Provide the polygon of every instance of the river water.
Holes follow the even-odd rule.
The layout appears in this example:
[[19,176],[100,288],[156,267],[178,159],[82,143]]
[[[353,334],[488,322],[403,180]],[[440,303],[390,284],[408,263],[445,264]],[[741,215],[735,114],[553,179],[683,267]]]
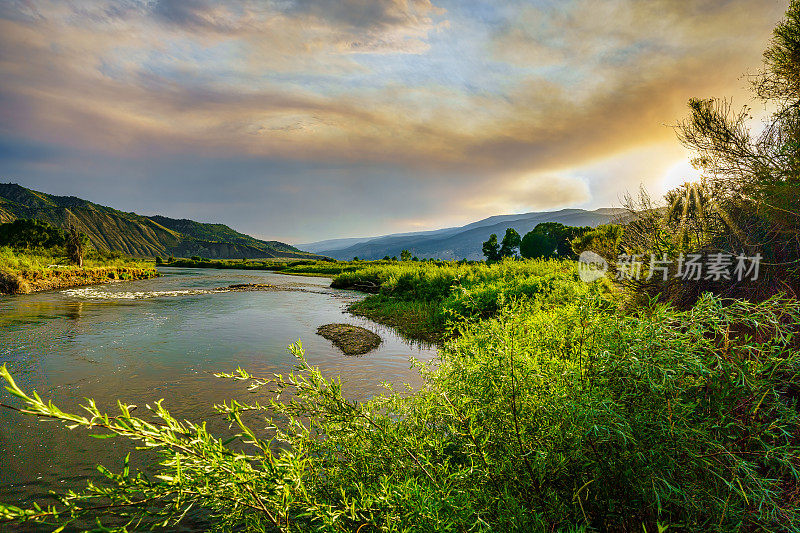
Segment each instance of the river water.
[[[209,419],[211,429],[223,433],[230,430],[213,412],[212,405],[227,400],[254,401],[254,397],[238,382],[213,377],[214,372],[235,370],[239,366],[257,375],[290,372],[296,362],[286,346],[301,339],[310,365],[319,367],[327,377],[340,376],[345,394],[352,399],[366,399],[382,391],[381,381],[419,386],[418,372],[411,368],[410,358],[429,361],[437,355],[434,348],[408,342],[390,329],[346,313],[345,304],[361,297],[358,293],[330,289],[328,278],[291,276],[259,271],[163,268],[161,278],[28,295],[0,297],[0,364],[5,362],[24,391],[36,390],[44,399],[51,399],[64,410],[77,409],[84,398],[94,398],[102,409],[113,410],[118,399],[141,407],[137,414],[145,417],[144,404],[163,398],[164,404],[177,418],[195,421]],[[61,424],[41,421],[0,408],[0,502],[18,505],[42,500],[51,490],[57,492],[84,487],[87,476],[97,478],[96,463],[118,471],[123,457],[133,447],[119,439],[91,439],[84,430],[66,430]],[[336,321],[365,326],[384,338],[380,348],[361,357],[347,357],[325,339],[315,334],[318,326]],[[216,292],[215,288],[242,283],[267,283],[281,286],[288,290],[261,292]],[[20,404],[2,389],[0,403]]]

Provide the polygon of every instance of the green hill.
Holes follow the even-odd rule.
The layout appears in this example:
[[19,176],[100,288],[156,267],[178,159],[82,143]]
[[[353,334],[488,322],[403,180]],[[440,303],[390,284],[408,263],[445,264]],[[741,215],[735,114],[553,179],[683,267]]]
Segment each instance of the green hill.
[[93,246],[99,250],[109,251],[116,250],[135,256],[148,257],[159,255],[185,257],[196,255],[211,258],[239,259],[244,258],[276,258],[319,259],[317,255],[305,252],[279,241],[263,241],[238,232],[223,224],[207,224],[184,219],[174,219],[162,216],[145,216],[121,211],[74,197],[56,196],[28,189],[14,183],[0,184],[0,222],[9,222],[20,218],[42,220],[58,227],[66,228],[69,219],[88,236]]

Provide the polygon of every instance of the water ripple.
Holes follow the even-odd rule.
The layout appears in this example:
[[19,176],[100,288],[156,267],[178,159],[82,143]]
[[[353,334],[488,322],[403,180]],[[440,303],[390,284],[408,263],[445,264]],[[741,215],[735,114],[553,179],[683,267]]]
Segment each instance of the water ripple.
[[217,293],[228,291],[216,289],[190,289],[161,291],[113,292],[90,287],[86,288],[70,289],[62,291],[64,295],[75,298],[97,300],[103,300],[130,299],[128,300],[162,297],[169,297]]

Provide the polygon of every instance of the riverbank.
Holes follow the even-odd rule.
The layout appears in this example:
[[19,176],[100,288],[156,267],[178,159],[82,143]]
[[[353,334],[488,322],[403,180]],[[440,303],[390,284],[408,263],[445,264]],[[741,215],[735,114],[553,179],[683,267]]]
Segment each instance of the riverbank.
[[112,266],[88,268],[65,267],[33,271],[16,272],[0,269],[0,295],[21,294],[70,288],[124,280],[147,279],[158,276],[158,272],[153,268],[145,268]]
[[437,303],[415,299],[400,299],[391,289],[385,294],[378,294],[381,287],[373,273],[377,269],[389,274],[399,269],[434,269],[444,266],[457,267],[457,263],[443,261],[406,263],[388,260],[368,261],[302,261],[177,259],[161,264],[166,267],[218,269],[265,270],[287,275],[334,278],[331,287],[370,293],[365,299],[350,304],[346,307],[350,313],[393,328],[407,338],[426,343],[440,345],[446,337],[443,321],[437,319]]
[[592,293],[609,295],[612,291],[610,284],[605,282],[591,285],[576,282],[577,276],[576,263],[568,261],[513,261],[489,266],[483,263],[463,264],[456,262],[361,262],[358,266],[334,277],[331,287],[369,293],[367,297],[347,306],[350,312],[396,329],[406,337],[440,345],[457,331],[459,326],[494,317],[505,306],[518,300],[537,298],[544,293],[564,302]]
[[30,251],[14,250],[8,247],[0,247],[0,295],[21,294],[83,286],[122,280],[146,279],[159,276],[152,263],[125,258],[117,254],[104,255],[94,252],[86,258],[83,267],[63,264],[67,261],[61,256],[58,248]]
[[310,260],[287,260],[275,259],[253,260],[224,259],[220,260],[178,258],[173,260],[156,264],[167,267],[217,269],[261,270],[277,272],[284,274],[323,277],[333,277],[346,272],[352,272],[360,270],[368,266],[397,264],[397,261],[345,261],[323,260],[316,261]]
[[437,324],[434,319],[436,312],[436,305],[425,302],[407,302],[380,295],[370,295],[363,299],[348,305],[347,310],[353,315],[363,317],[383,325],[391,327],[407,338],[430,344],[441,345],[447,336],[445,330]]

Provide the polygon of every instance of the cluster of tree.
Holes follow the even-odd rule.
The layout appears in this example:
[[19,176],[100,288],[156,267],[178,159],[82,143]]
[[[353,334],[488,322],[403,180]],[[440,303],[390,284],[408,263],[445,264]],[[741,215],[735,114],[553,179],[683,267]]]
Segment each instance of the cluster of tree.
[[40,249],[64,246],[66,243],[66,235],[64,231],[39,220],[33,220],[19,219],[9,223],[0,224],[0,246],[7,246],[16,249]]
[[587,226],[578,227],[568,226],[559,223],[549,222],[539,224],[530,232],[523,237],[520,247],[520,254],[525,258],[548,258],[552,257],[569,258],[575,258],[571,243],[572,240],[581,236],[593,229]]
[[37,250],[62,248],[70,261],[79,266],[83,266],[83,260],[89,245],[89,241],[86,235],[82,233],[71,223],[66,231],[39,220],[27,219],[18,219],[9,223],[0,224],[0,246],[7,246],[14,249]]
[[564,258],[575,258],[571,244],[572,240],[581,236],[592,230],[592,227],[575,227],[553,222],[539,224],[531,231],[521,238],[517,231],[509,227],[500,243],[496,234],[492,234],[487,241],[483,243],[482,250],[488,262],[493,262],[516,256],[518,251],[520,256],[527,259],[559,257]]
[[501,242],[498,244],[498,239],[496,234],[491,234],[488,240],[482,244],[482,251],[488,262],[494,262],[506,258],[515,256],[521,242],[521,238],[518,232],[512,228],[508,228]]

